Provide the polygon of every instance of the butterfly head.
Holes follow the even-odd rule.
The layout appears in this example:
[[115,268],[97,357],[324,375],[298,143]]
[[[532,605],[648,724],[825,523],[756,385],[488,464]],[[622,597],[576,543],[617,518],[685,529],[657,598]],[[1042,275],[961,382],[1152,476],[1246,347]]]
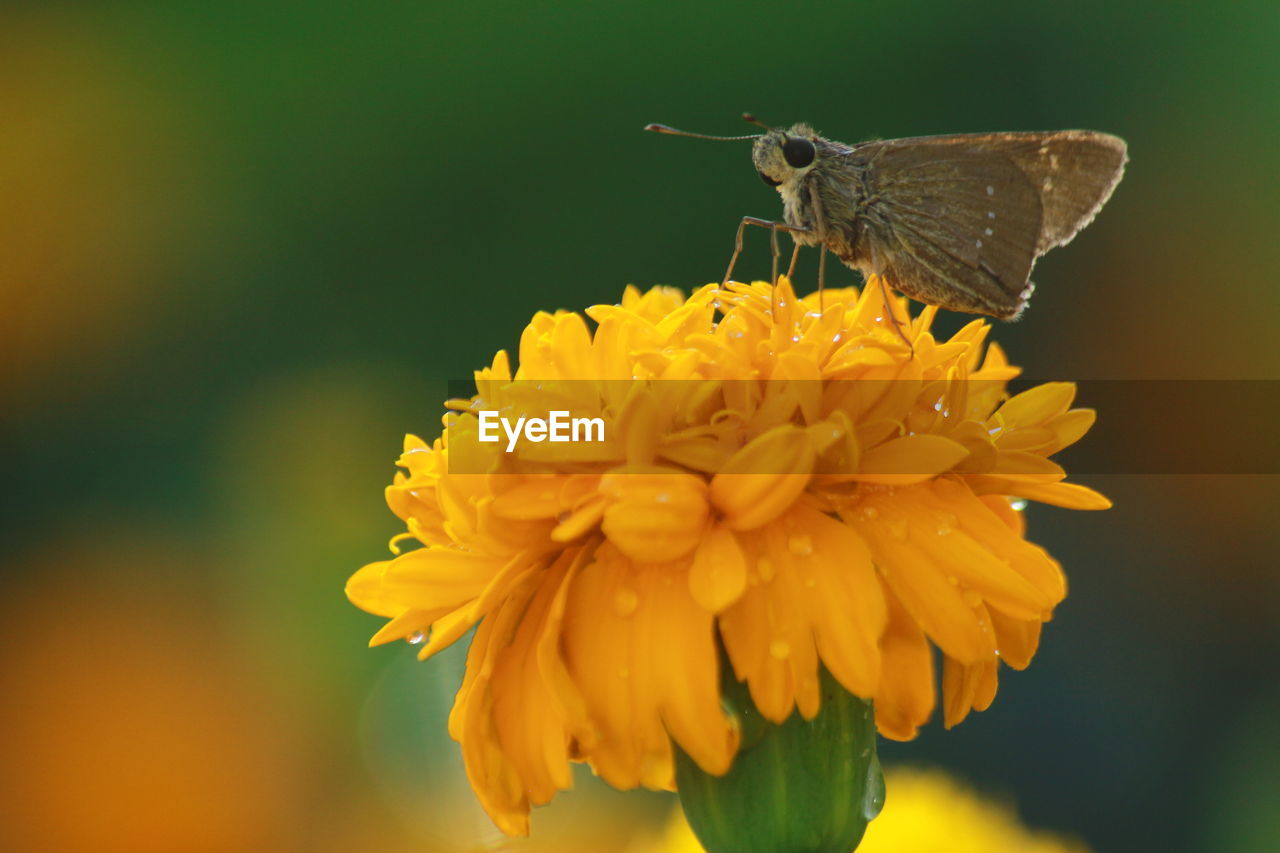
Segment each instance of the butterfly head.
[[752,157],[756,170],[763,182],[782,191],[783,186],[799,180],[813,168],[819,157],[818,138],[810,126],[798,123],[787,130],[771,129],[756,139],[753,145]]
[[667,134],[725,141],[754,140],[752,156],[758,174],[767,185],[779,188],[780,193],[793,186],[812,169],[831,144],[817,135],[811,127],[805,124],[797,124],[786,130],[771,127],[747,112],[742,117],[748,122],[764,129],[765,133],[740,136],[714,136],[684,131],[660,124],[648,124],[645,130]]

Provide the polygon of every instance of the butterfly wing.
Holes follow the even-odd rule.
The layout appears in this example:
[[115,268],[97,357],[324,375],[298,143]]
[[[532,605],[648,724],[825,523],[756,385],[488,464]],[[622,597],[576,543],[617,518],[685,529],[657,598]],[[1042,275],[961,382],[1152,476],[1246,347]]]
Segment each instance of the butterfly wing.
[[992,134],[928,137],[867,143],[850,153],[864,162],[870,194],[861,215],[865,231],[859,267],[885,276],[893,287],[915,298],[951,309],[1011,318],[1020,313],[1030,293],[1029,274],[1038,255],[1069,240],[1094,217],[1120,178],[1124,160],[1123,142],[1103,134],[1069,131],[1056,133]]

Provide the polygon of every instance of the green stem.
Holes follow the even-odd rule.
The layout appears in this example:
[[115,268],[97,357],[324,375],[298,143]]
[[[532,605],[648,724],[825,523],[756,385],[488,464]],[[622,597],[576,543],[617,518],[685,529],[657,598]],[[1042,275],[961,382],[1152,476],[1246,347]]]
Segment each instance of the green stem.
[[872,703],[849,694],[824,668],[821,673],[822,706],[818,715],[808,722],[795,712],[779,726],[764,720],[752,703],[746,686],[727,676],[723,687],[725,703],[739,720],[743,736],[742,745],[729,772],[720,778],[702,771],[693,760],[677,748],[677,783],[686,817],[699,840],[709,853],[849,853],[859,844],[868,822],[879,813],[884,797],[883,779],[877,757]]

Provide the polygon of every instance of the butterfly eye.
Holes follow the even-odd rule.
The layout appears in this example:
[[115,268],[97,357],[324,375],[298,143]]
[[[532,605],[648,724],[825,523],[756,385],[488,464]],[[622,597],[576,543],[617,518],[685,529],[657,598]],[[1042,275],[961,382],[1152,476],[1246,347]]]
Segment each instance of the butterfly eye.
[[787,137],[782,146],[782,150],[787,163],[794,168],[804,168],[812,163],[816,154],[816,149],[812,142],[806,139]]
[[763,172],[758,170],[758,175],[765,184],[771,187],[775,187],[780,186],[782,182],[773,179]]

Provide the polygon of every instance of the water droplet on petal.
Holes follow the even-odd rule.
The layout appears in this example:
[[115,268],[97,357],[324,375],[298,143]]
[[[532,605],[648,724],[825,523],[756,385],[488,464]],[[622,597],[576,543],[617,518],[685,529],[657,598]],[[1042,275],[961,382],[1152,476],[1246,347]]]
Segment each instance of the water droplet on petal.
[[757,571],[762,581],[767,582],[771,581],[774,576],[775,570],[773,562],[767,557],[760,557],[756,564]]
[[419,630],[407,637],[407,642],[412,645],[417,645],[422,643],[426,639],[426,635],[424,631]]
[[618,616],[628,616],[635,612],[638,606],[639,600],[637,593],[633,590],[628,588],[622,588],[617,591],[614,600],[614,609]]
[[1010,502],[1011,508],[1016,511],[1024,511],[1029,503],[1024,499],[1016,499]]
[[813,545],[811,537],[805,534],[795,534],[789,537],[788,546],[790,553],[796,556],[810,556],[813,552]]
[[654,499],[657,503],[665,504],[670,502],[671,498],[670,493],[665,492],[661,492],[656,495]]
[[866,506],[861,511],[861,516],[862,520],[869,521],[873,520],[878,517],[879,513],[877,508],[873,506]]
[[907,539],[908,525],[906,518],[898,518],[888,523],[888,529],[893,536],[899,539]]
[[779,660],[784,660],[790,655],[791,649],[789,643],[784,640],[778,639],[771,642],[769,651],[772,657]]

